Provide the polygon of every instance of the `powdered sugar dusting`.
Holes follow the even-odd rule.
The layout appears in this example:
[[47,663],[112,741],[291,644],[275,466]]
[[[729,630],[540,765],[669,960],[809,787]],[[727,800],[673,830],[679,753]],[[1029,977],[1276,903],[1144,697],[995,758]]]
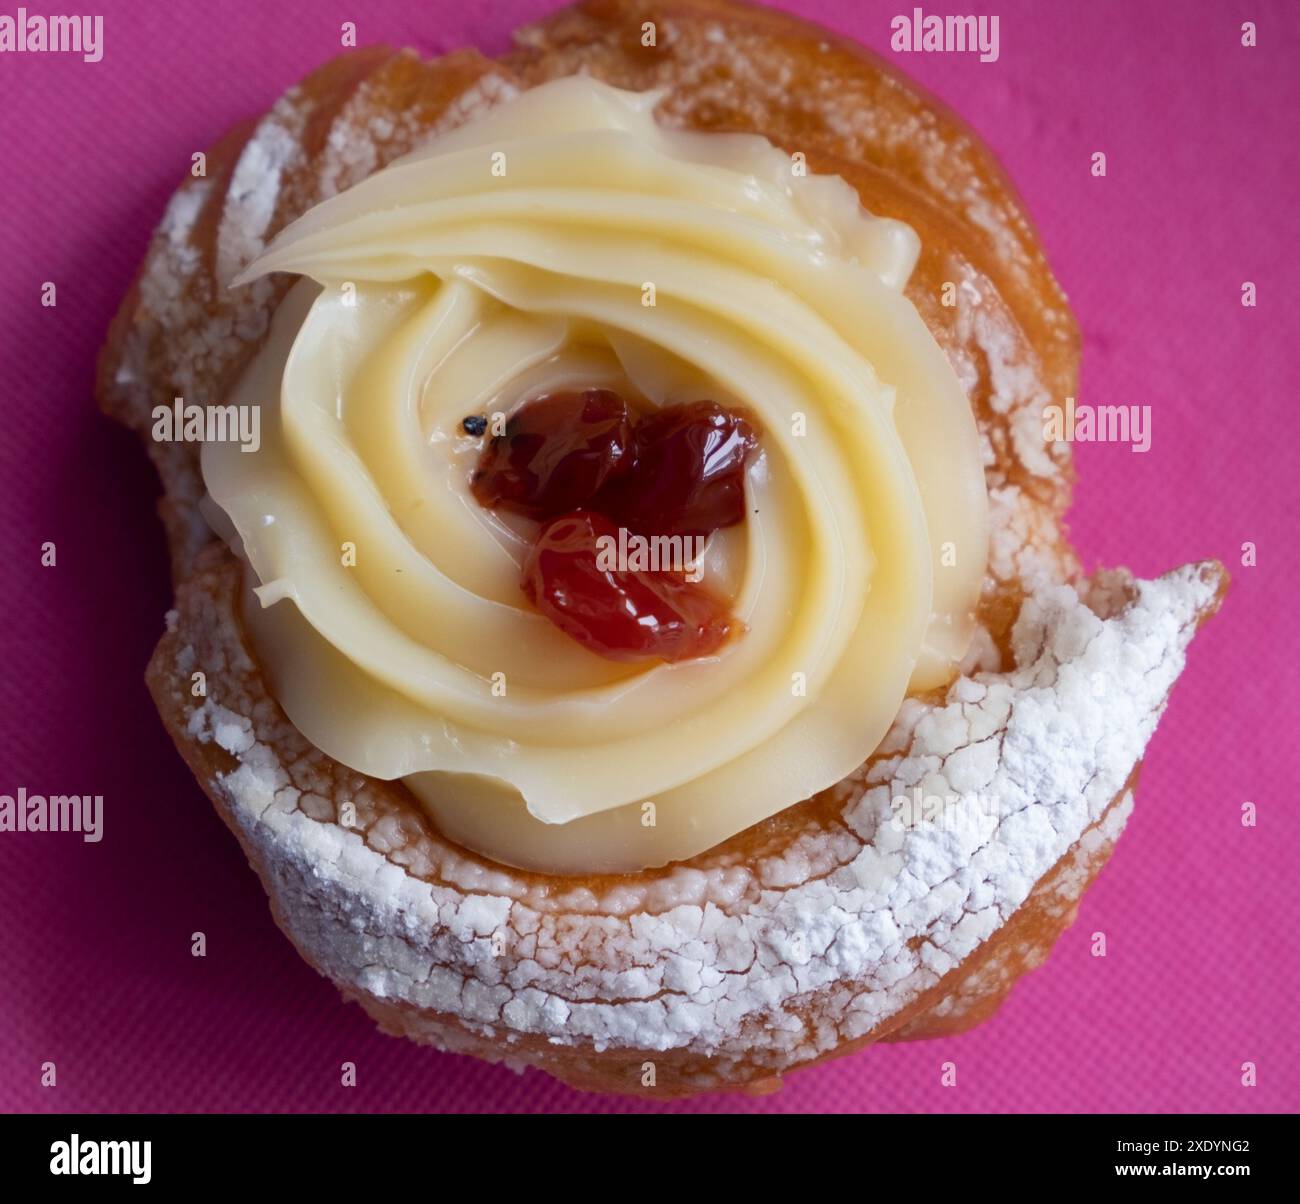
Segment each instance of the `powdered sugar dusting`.
[[287,96],[277,104],[254,138],[246,144],[233,173],[226,195],[217,245],[216,275],[219,284],[225,286],[265,248],[281,191],[284,176],[302,161],[302,117]]
[[[450,847],[432,840],[422,868],[437,870],[430,881],[393,862],[395,831],[366,834],[308,817],[298,804],[305,782],[276,749],[283,734],[264,715],[250,718],[229,700],[206,699],[190,712],[190,731],[227,749],[235,764],[214,783],[276,882],[283,921],[312,960],[347,990],[460,1018],[467,1030],[498,1041],[529,1033],[564,1045],[709,1052],[724,1075],[727,1057],[757,1057],[776,1071],[872,1031],[940,981],[1010,919],[1037,883],[1083,838],[1082,852],[1116,835],[1129,806],[1124,788],[1164,706],[1199,615],[1214,601],[1220,581],[1212,569],[1190,565],[1153,583],[1110,575],[1096,584],[1095,611],[1069,586],[1047,585],[1028,598],[1013,629],[1014,669],[959,679],[939,704],[909,699],[881,753],[840,790],[844,801],[839,824],[803,832],[751,866],[681,866],[652,889],[616,886],[582,903],[580,890],[537,893],[503,866],[466,887]],[[938,813],[913,815],[898,805],[916,789],[943,802]],[[812,997],[827,1023],[811,1027],[800,1019]]]

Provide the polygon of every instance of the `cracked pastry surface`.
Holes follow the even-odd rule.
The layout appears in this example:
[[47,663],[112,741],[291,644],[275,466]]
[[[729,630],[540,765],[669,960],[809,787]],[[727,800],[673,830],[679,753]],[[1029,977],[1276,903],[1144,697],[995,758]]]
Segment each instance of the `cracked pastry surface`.
[[[670,1093],[774,1074],[866,1039],[929,1034],[987,1000],[1042,955],[1106,855],[1128,816],[1138,761],[1183,664],[1185,647],[1222,585],[1212,565],[1189,566],[1151,583],[1106,574],[1081,596],[1068,585],[1046,587],[1027,601],[1012,633],[1013,670],[958,679],[940,701],[908,703],[883,746],[859,774],[771,829],[757,828],[690,862],[653,873],[576,880],[543,878],[490,863],[443,841],[387,784],[351,773],[307,744],[263,693],[232,608],[238,574],[224,555],[180,589],[179,610],[154,662],[156,699],[173,729],[185,724],[185,751],[271,889],[279,920],[310,960],[398,1031],[497,1060],[533,1061],[543,1042],[633,1054],[554,1071],[585,1086],[634,1088],[644,1059],[675,1053],[659,1082]],[[224,698],[194,705],[187,685],[196,667],[223,683]],[[912,811],[896,804],[917,792],[940,803]],[[1027,934],[1006,929],[1027,906]]]
[[[1072,389],[1078,349],[1072,321],[1017,203],[982,147],[950,116],[846,43],[787,18],[722,2],[654,5],[662,53],[627,44],[650,5],[596,3],[565,11],[521,36],[520,49],[496,64],[467,51],[425,64],[412,55],[368,51],[331,63],[209,154],[210,176],[179,189],[111,335],[99,382],[104,406],[144,432],[155,391],[221,397],[262,340],[285,283],[276,277],[225,290],[289,220],[441,129],[451,128],[538,82],[582,69],[623,88],[665,87],[659,120],[699,128],[752,129],[850,181],[870,211],[902,217],[920,234],[921,256],[907,291],[969,395],[980,437],[993,533],[975,644],[956,683],[908,698],[878,752],[840,784],[680,864],[635,874],[556,878],[509,869],[443,840],[401,787],[350,771],[304,741],[268,694],[238,618],[239,568],[197,514],[202,485],[191,446],[153,443],[179,594],[149,682],[170,730],[266,884],[278,921],[309,960],[393,1032],[494,1060],[539,1066],[580,1087],[640,1091],[643,1062],[654,1061],[660,1095],[756,1083],[866,1042],[955,1032],[990,1013],[1021,972],[1043,959],[1122,829],[1141,756],[1197,624],[1217,607],[1226,579],[1217,564],[1191,565],[1150,583],[1106,573],[1082,585],[1060,521],[1070,489],[1067,448],[1042,443],[1041,407]],[[772,82],[795,70],[809,82],[797,107]],[[207,701],[190,696],[190,674],[202,669],[210,684]],[[956,285],[957,305],[939,303],[943,282]]]

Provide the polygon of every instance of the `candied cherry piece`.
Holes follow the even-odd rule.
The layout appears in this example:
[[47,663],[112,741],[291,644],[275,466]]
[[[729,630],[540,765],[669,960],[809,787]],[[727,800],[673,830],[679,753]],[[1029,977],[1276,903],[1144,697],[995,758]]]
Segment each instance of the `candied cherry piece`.
[[[538,532],[524,566],[522,588],[534,606],[560,630],[595,653],[614,660],[631,661],[655,658],[674,663],[715,653],[729,637],[733,623],[725,607],[703,587],[673,572],[623,571],[607,566],[610,548],[617,549],[618,527],[605,516],[586,509],[547,520]],[[602,537],[609,537],[613,544],[601,544]]]
[[524,403],[508,420],[504,434],[490,439],[471,478],[471,491],[482,506],[507,510],[539,520],[581,507],[604,485],[631,466],[632,423],[625,401],[610,390],[591,389],[580,392],[564,392],[542,396]]
[[745,518],[745,464],[759,444],[755,429],[744,417],[711,401],[704,400],[660,409],[644,417],[634,428],[635,461],[632,470],[609,482],[593,506],[640,534],[704,536],[719,528],[737,524]]

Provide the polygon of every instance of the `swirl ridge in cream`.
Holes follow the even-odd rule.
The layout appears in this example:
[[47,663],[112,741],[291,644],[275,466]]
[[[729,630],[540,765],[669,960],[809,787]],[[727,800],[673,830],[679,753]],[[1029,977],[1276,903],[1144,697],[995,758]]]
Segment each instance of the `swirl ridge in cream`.
[[[687,857],[841,779],[876,748],[908,691],[942,683],[965,652],[987,552],[986,503],[975,422],[954,373],[903,291],[919,247],[910,227],[868,215],[843,180],[799,174],[796,160],[757,137],[661,129],[652,115],[657,95],[626,93],[577,76],[535,88],[316,207],[284,232],[235,285],[272,271],[300,274],[232,401],[262,407],[262,447],[252,455],[214,443],[202,452],[209,507],[251,568],[244,616],[274,693],[306,738],[340,761],[379,778],[403,778],[447,835],[508,863],[558,873],[625,871]],[[533,395],[574,387],[613,387],[647,407],[708,398],[747,409],[762,425],[761,453],[748,469],[748,521],[710,539],[705,568],[747,630],[715,657],[675,665],[614,663],[588,652],[531,610],[518,585],[527,532],[476,505],[467,484],[480,443],[461,431],[465,414],[507,412]]]

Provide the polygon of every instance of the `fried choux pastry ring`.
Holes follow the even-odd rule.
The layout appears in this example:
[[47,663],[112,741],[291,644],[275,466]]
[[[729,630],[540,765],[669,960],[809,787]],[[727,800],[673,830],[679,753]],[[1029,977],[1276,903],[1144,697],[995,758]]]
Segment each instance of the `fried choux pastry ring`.
[[[276,920],[304,957],[391,1033],[601,1090],[677,1095],[727,1088],[769,1089],[787,1071],[875,1043],[959,1032],[991,1014],[1020,975],[1043,961],[1124,828],[1143,753],[1198,625],[1219,606],[1227,574],[1212,561],[1145,582],[1115,570],[1084,579],[1061,522],[1072,484],[1068,443],[1044,437],[1044,409],[1076,393],[1076,325],[1014,190],[979,139],[946,109],[860,47],[794,18],[722,0],[581,3],[523,31],[499,61],[465,49],[435,60],[374,48],[340,56],[220,142],[174,195],[100,360],[99,393],[105,410],[142,434],[160,475],[177,599],[147,673],[163,722],[265,885]],[[229,419],[203,442],[159,436],[159,403]],[[636,554],[693,547],[689,565],[644,565]]]

